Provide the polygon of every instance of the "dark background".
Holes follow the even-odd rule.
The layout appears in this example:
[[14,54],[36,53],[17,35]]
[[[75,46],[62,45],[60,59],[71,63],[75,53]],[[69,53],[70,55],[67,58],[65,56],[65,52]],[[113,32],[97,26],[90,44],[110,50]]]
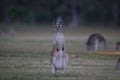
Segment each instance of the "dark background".
[[68,24],[74,27],[77,27],[78,25],[93,24],[114,25],[119,26],[120,20],[120,1],[118,0],[0,0],[0,22],[2,23],[9,24],[18,22],[19,23],[37,24],[44,23],[50,23],[54,21],[57,16],[61,16],[63,18],[64,22],[64,24]]

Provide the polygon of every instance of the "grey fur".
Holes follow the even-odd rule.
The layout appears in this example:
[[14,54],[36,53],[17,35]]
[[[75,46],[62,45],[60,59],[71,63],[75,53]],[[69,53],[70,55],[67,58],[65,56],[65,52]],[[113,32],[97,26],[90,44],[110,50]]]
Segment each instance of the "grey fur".
[[116,50],[119,51],[120,51],[120,42],[117,42],[116,45]]
[[62,70],[63,74],[65,72],[65,68],[67,65],[68,59],[68,55],[65,51],[64,48],[65,40],[64,42],[64,37],[61,31],[62,21],[62,19],[61,18],[57,18],[56,22],[54,23],[55,31],[54,38],[53,42],[54,42],[53,48],[51,53],[51,57],[52,71],[53,75],[57,70]]
[[103,36],[98,33],[95,33],[90,35],[86,44],[87,50],[94,50],[94,51],[98,50],[98,47],[100,43],[103,43],[104,49],[105,51],[107,47],[107,45],[106,40]]

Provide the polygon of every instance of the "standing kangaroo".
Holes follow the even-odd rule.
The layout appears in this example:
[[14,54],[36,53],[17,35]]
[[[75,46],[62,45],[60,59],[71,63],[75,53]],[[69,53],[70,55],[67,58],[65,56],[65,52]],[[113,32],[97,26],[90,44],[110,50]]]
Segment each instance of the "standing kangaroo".
[[53,43],[54,41],[54,43],[51,56],[54,54],[54,51],[59,51],[60,50],[64,51],[64,42],[65,44],[63,33],[62,35],[61,29],[62,23],[63,25],[61,17],[58,17],[56,20],[55,24],[54,22],[54,31],[55,31]]
[[54,24],[55,30],[54,38],[53,43],[54,43],[53,48],[51,53],[51,57],[52,71],[53,75],[56,71],[57,70],[62,70],[63,74],[65,72],[65,68],[67,64],[68,60],[68,55],[65,53],[64,42],[65,44],[64,37],[61,31],[62,21],[61,17],[58,17],[55,22]]

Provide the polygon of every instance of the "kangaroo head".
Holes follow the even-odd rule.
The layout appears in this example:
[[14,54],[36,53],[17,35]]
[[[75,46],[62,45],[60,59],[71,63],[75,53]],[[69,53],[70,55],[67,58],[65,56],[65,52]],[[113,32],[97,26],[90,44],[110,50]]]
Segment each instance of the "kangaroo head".
[[54,23],[54,30],[57,32],[61,31],[61,27],[63,23],[62,20],[62,18],[61,17],[57,17],[56,21]]

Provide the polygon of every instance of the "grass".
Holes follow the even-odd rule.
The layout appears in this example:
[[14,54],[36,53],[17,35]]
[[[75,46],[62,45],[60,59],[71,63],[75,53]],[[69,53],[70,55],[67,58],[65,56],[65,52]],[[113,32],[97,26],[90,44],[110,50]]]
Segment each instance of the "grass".
[[[54,75],[51,74],[51,66],[49,61],[50,59],[50,52],[52,48],[53,42],[52,43],[53,32],[51,28],[41,28],[37,27],[33,28],[33,27],[26,30],[21,29],[17,29],[16,32],[17,32],[16,36],[12,37],[13,36],[0,36],[0,80],[69,80],[116,80],[120,80],[120,71],[115,69],[115,67],[117,60],[120,56],[111,54],[110,55],[106,54],[98,54],[94,52],[90,52],[86,50],[85,43],[89,35],[94,32],[98,32],[102,34],[106,37],[108,43],[108,47],[110,50],[114,50],[116,41],[120,39],[118,34],[120,34],[120,33],[119,29],[111,29],[113,28],[106,29],[102,29],[84,28],[72,29],[68,28],[64,28],[63,32],[64,32],[66,43],[66,50],[69,55],[77,55],[77,57],[70,57],[70,59],[65,73],[63,74],[59,71]],[[101,46],[99,51],[103,51]]]

